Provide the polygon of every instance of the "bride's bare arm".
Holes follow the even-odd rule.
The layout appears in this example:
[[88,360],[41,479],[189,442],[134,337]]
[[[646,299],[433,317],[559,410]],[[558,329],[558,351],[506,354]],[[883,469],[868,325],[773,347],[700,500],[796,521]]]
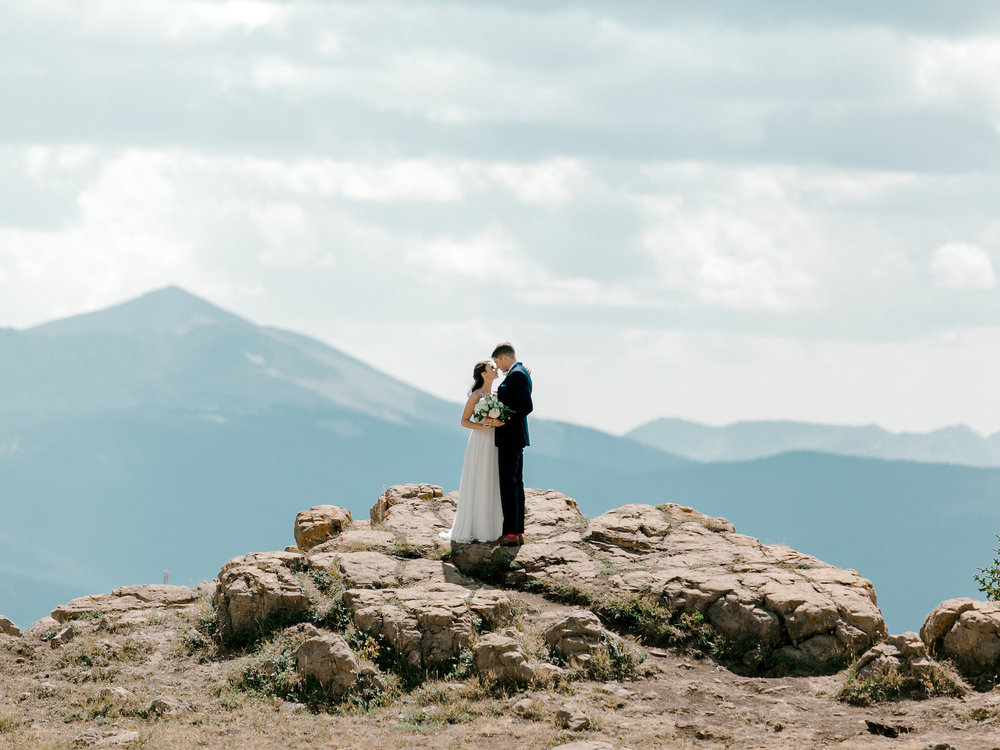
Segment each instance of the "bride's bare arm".
[[489,419],[482,423],[477,423],[470,420],[475,407],[481,396],[480,391],[475,391],[470,395],[462,415],[461,426],[471,429],[490,429],[492,426]]

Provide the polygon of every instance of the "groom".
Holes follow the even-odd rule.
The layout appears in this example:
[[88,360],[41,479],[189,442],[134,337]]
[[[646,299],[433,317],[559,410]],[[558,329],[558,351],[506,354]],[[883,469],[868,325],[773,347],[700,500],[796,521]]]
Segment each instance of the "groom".
[[523,449],[530,444],[526,418],[533,409],[531,396],[532,384],[530,375],[526,369],[517,359],[513,346],[507,342],[497,345],[491,356],[496,366],[506,374],[497,392],[497,399],[513,412],[504,425],[495,430],[495,444],[498,449],[499,479],[503,520],[503,536],[500,542],[505,545],[523,544],[525,501],[523,477]]

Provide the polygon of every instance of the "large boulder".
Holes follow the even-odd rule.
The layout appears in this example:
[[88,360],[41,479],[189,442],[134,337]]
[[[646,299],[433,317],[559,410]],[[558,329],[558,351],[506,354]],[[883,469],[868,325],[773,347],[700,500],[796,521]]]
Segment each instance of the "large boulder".
[[414,667],[432,669],[444,666],[470,646],[478,628],[494,629],[509,622],[512,615],[510,598],[501,590],[483,588],[474,591],[455,584],[437,583],[394,589],[350,589],[344,595],[344,601],[352,614],[354,623],[360,630],[382,638]]
[[21,631],[11,620],[4,616],[0,616],[0,635],[17,636],[21,636]]
[[921,638],[932,655],[950,658],[962,674],[977,686],[994,684],[1000,674],[1000,602],[986,602],[963,598],[945,600],[929,614],[920,632]]
[[300,615],[309,611],[309,602],[297,574],[308,565],[306,556],[291,552],[253,553],[232,559],[220,570],[214,602],[218,612],[220,631],[224,639],[231,639],[259,627],[276,615]]
[[61,623],[95,613],[120,615],[140,610],[163,609],[184,607],[194,604],[199,596],[196,591],[185,586],[154,584],[156,585],[135,585],[118,588],[109,593],[79,597],[55,608],[51,614],[52,618]]
[[545,669],[541,669],[531,663],[520,642],[508,632],[492,632],[484,635],[474,644],[473,651],[476,669],[482,674],[490,676],[498,680],[513,683],[532,683],[548,681],[556,673],[562,671],[545,664]]
[[595,614],[588,610],[579,609],[559,617],[544,630],[543,637],[546,643],[555,651],[567,659],[570,664],[584,664],[596,653],[607,653],[610,636],[604,628]]
[[314,678],[334,695],[343,695],[356,684],[360,670],[358,662],[346,640],[339,634],[321,630],[309,624],[302,624],[301,628],[306,637],[304,641],[295,648],[291,655],[295,662],[296,672],[305,678]]
[[352,517],[348,510],[332,505],[319,505],[298,513],[295,520],[294,535],[297,545],[300,550],[306,551],[319,544],[326,541],[339,534],[351,525]]

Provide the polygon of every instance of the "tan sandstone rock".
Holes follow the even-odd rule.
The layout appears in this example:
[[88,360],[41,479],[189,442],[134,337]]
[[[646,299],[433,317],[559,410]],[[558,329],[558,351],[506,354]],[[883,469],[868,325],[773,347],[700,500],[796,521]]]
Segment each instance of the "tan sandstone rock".
[[577,706],[570,704],[565,704],[556,711],[554,718],[558,727],[572,731],[583,731],[590,727],[591,721],[589,717]]
[[865,652],[858,661],[855,668],[857,678],[868,679],[878,676],[898,675],[907,678],[911,678],[927,692],[932,690],[955,695],[965,694],[967,688],[951,670],[944,668],[930,657],[926,646],[917,633],[909,632],[899,635],[891,636],[882,643]]
[[197,602],[197,591],[184,586],[156,584],[154,585],[132,585],[113,590],[110,594],[99,594],[80,597],[58,607],[52,611],[51,616],[57,621],[63,623],[78,617],[94,613],[111,614],[121,614],[137,610],[145,610],[184,607]]
[[[555,528],[551,537],[516,548],[497,548],[490,545],[466,545],[454,550],[453,561],[466,574],[503,585],[527,588],[538,586],[553,594],[583,595],[599,602],[602,597],[648,597],[672,610],[701,615],[717,632],[739,645],[779,651],[810,669],[851,654],[858,656],[888,634],[871,583],[852,570],[843,570],[781,545],[761,545],[756,539],[735,533],[727,520],[704,515],[684,506],[630,504],[591,519],[580,543],[563,544]],[[579,523],[570,518],[565,523],[579,528]]]
[[294,529],[294,538],[299,549],[305,551],[339,534],[351,525],[352,521],[350,512],[346,509],[331,505],[319,505],[298,513],[295,520]]
[[301,613],[309,610],[309,602],[295,574],[307,565],[307,558],[298,553],[280,552],[253,553],[229,560],[220,571],[214,603],[218,611],[220,627],[223,637],[229,639],[252,628],[278,613]]
[[1000,602],[985,602],[964,598],[945,600],[929,614],[919,633],[931,654],[950,658],[964,676],[975,684],[993,681],[1000,672]]
[[326,569],[342,579],[346,588],[386,588],[398,585],[397,572],[398,559],[376,551],[360,551],[358,552],[326,552],[309,556],[309,567]]
[[297,673],[306,678],[313,678],[328,689],[335,695],[343,695],[355,685],[360,672],[358,662],[346,640],[339,634],[321,630],[308,624],[300,626],[306,638],[292,653]]
[[511,620],[511,603],[505,592],[494,589],[470,589],[454,584],[439,583],[396,589],[350,589],[344,595],[344,601],[353,615],[354,624],[361,630],[382,637],[412,665],[424,668],[433,668],[443,666],[470,645],[480,622],[493,629]]
[[154,698],[149,708],[154,714],[162,716],[170,716],[179,715],[191,711],[192,707],[188,702],[173,695],[161,695]]
[[606,653],[608,649],[607,644],[611,637],[604,628],[595,614],[588,610],[579,609],[560,617],[543,631],[543,639],[550,647],[568,659],[571,664],[582,664],[589,660],[595,653]]
[[21,636],[21,631],[11,620],[4,616],[0,616],[0,635],[16,636]]
[[484,634],[476,643],[473,648],[476,668],[482,673],[503,680],[509,680],[515,682],[530,683],[538,681],[538,673],[530,663],[520,643],[509,635],[497,632]]
[[369,521],[354,521],[351,526],[332,538],[315,546],[309,551],[310,555],[320,553],[338,551],[379,551],[385,553],[391,553],[396,546],[397,538],[395,532],[384,530],[373,530]]

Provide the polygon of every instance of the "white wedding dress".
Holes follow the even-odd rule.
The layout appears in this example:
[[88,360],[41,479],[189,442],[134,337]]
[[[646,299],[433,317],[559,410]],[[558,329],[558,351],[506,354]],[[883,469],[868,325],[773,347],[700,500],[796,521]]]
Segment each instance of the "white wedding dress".
[[462,543],[475,541],[486,542],[495,541],[501,535],[503,527],[503,515],[500,496],[497,449],[494,443],[494,431],[490,429],[473,429],[470,434],[465,454],[460,482],[456,516],[451,529],[439,534],[443,538]]

